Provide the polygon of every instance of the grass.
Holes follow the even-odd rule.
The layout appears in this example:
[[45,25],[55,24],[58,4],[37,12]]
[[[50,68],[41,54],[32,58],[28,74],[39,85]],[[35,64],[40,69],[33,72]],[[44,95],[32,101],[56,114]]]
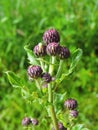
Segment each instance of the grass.
[[[1,101],[0,110],[1,110],[0,115],[0,130],[7,130],[5,129],[14,130],[20,130],[24,128],[21,125],[21,120],[26,114],[29,115],[31,114],[32,106],[30,107],[26,104],[21,95],[20,91],[12,88],[7,79],[4,72],[10,70],[20,75],[24,75],[25,80],[26,78],[26,71],[28,64],[27,58],[24,49],[24,45],[29,43],[33,46],[42,40],[42,36],[44,31],[49,28],[52,27],[56,28],[60,33],[61,37],[61,44],[68,46],[72,50],[79,47],[83,49],[83,57],[77,68],[76,73],[72,76],[71,81],[67,78],[65,84],[68,90],[68,94],[72,97],[77,98],[80,106],[79,110],[80,112],[79,121],[85,124],[89,128],[93,130],[98,130],[98,115],[97,111],[98,103],[97,104],[98,92],[98,60],[98,23],[97,25],[98,17],[98,1],[92,0],[91,1],[87,0],[78,0],[80,1],[75,0],[71,1],[71,0],[66,1],[64,0],[61,1],[47,0],[2,0],[0,2],[0,97]],[[35,111],[33,109],[32,116]]]

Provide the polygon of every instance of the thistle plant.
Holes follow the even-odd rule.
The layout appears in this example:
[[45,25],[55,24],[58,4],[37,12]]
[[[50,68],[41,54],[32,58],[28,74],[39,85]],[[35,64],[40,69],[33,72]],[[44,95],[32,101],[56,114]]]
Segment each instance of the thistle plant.
[[[31,49],[30,50],[28,45],[27,45],[23,48],[26,50],[30,66],[28,66],[27,71],[28,80],[29,80],[34,84],[36,88],[33,93],[34,94],[35,92],[37,96],[35,99],[34,95],[32,96],[32,93],[28,93],[30,94],[28,95],[34,98],[30,101],[32,102],[35,100],[39,101],[40,98],[40,103],[43,107],[44,108],[42,109],[47,111],[47,115],[43,118],[48,117],[46,120],[50,119],[49,120],[49,123],[47,127],[47,130],[77,130],[75,129],[81,126],[81,130],[82,130],[83,126],[76,123],[76,119],[78,116],[78,109],[77,111],[78,104],[76,99],[70,98],[67,99],[67,91],[65,87],[65,93],[61,93],[57,91],[61,85],[61,83],[65,81],[66,77],[70,76],[76,67],[82,55],[82,50],[79,48],[75,50],[72,53],[71,51],[67,46],[63,46],[60,42],[60,36],[57,30],[53,29],[50,29],[44,32],[42,39],[42,42],[40,42]],[[14,87],[18,87],[22,89],[23,90],[25,85],[23,84],[22,79],[17,76],[12,72],[7,72],[7,75],[10,82]],[[26,126],[34,126],[38,125],[40,130],[40,124],[41,120],[36,119],[33,117],[23,117],[22,123],[23,127]],[[68,61],[70,63],[69,68],[67,65]],[[27,101],[31,99],[27,97]],[[36,127],[32,127],[35,128],[36,130]]]

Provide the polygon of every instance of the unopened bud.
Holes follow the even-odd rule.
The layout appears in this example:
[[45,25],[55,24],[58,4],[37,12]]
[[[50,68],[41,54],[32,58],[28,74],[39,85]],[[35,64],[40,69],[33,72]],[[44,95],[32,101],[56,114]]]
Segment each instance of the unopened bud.
[[68,48],[60,46],[59,54],[59,58],[62,59],[66,59],[70,56],[70,52]]
[[[58,124],[58,126],[59,130],[67,130],[67,127],[66,129],[60,121]],[[55,128],[52,128],[52,130],[55,130]]]
[[52,56],[56,56],[59,52],[60,47],[58,43],[54,42],[50,43],[47,45],[47,46],[46,50],[47,54]]
[[77,106],[77,101],[73,99],[67,99],[64,103],[64,105],[67,109],[72,110],[76,108]]
[[30,124],[31,123],[31,119],[27,117],[25,117],[24,119],[23,117],[22,124],[24,126],[26,126]]
[[70,116],[76,118],[78,115],[78,111],[76,110],[71,110],[70,112]]
[[48,73],[44,73],[43,75],[42,73],[42,79],[45,80],[43,81],[48,83],[52,81],[52,78],[50,74]]
[[58,32],[54,29],[50,29],[46,31],[45,32],[43,35],[43,39],[44,43],[48,44],[52,42],[59,42],[60,41],[60,37]]
[[31,119],[32,124],[34,125],[38,125],[38,120],[36,119]]
[[31,78],[35,78],[35,79],[39,77],[41,77],[42,71],[41,67],[39,66],[29,66],[28,70],[28,74],[30,77]]
[[34,47],[34,54],[37,56],[44,56],[46,53],[46,46],[41,43],[40,43]]

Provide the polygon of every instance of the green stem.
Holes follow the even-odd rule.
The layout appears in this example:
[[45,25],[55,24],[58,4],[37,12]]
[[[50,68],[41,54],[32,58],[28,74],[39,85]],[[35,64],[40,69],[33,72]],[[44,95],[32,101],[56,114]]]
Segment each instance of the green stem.
[[50,109],[51,115],[51,119],[52,119],[55,130],[59,130],[58,125],[58,123],[56,117],[55,111],[53,106],[51,104]]
[[33,125],[32,130],[35,130],[35,127]]
[[70,116],[69,121],[70,125],[69,130],[71,130],[74,125],[75,125],[73,120]]
[[48,93],[49,95],[48,100],[50,104],[49,108],[50,106],[50,111],[51,119],[52,119],[55,130],[59,130],[58,127],[58,123],[56,117],[56,115],[53,104],[53,96],[52,89],[50,84],[48,84]]
[[[51,119],[52,119],[55,130],[59,130],[58,125],[57,119],[56,118],[56,114],[54,109],[53,100],[53,96],[52,87],[49,83],[48,85],[48,100],[50,104],[49,108],[50,110]],[[52,56],[52,60],[50,65],[49,68],[49,72],[52,76],[53,74],[54,68],[55,58],[56,57]]]
[[48,97],[49,95],[48,99],[50,103],[53,103],[53,98],[51,85],[49,83],[48,86],[48,95],[49,93]]
[[31,127],[27,127],[27,130],[31,130]]
[[48,66],[45,62],[45,69],[47,73],[48,70]]
[[49,67],[49,71],[50,75],[53,75],[54,65],[55,61],[55,57],[53,56],[52,55],[51,63]]
[[35,79],[35,81],[37,88],[41,91],[40,83],[39,83],[38,79]]
[[42,60],[40,60],[40,64],[42,68],[43,71],[45,72],[46,71],[44,66],[45,66]]
[[61,73],[62,68],[63,60],[60,60],[59,67],[57,72],[56,77],[59,77]]

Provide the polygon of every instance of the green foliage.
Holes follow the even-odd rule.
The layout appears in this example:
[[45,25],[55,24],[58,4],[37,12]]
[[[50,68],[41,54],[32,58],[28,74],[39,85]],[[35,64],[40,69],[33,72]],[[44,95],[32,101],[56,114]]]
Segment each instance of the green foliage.
[[12,72],[8,71],[10,72],[6,72],[6,73],[8,77],[8,79],[12,86],[16,88],[25,86],[23,84],[23,82],[21,78],[20,78]]
[[80,60],[82,55],[82,49],[78,48],[77,51],[76,49],[72,55],[72,62],[69,69],[69,73],[72,73],[74,69]]
[[[60,113],[62,113],[62,110],[65,98],[66,98],[66,92],[61,94],[60,93],[56,93],[55,90],[55,81],[51,81],[53,82],[51,83],[46,84],[49,86],[47,86],[48,91],[47,91],[44,93],[43,94],[42,87],[42,80],[41,76],[39,81],[39,79],[31,79],[36,82],[34,82],[36,87],[37,87],[36,90],[31,93],[30,94],[30,90],[26,87],[25,86],[22,81],[22,78],[17,77],[13,72],[6,72],[8,79],[12,86],[17,88],[17,87],[21,88],[22,97],[32,104],[33,102],[37,102],[36,103],[41,105],[41,106],[45,107],[48,113],[48,116],[52,118],[54,120],[56,120],[57,119],[53,116],[51,116],[55,114],[58,115]],[[82,50],[81,49],[77,49],[77,51],[76,49],[72,56],[72,62],[69,64],[71,64],[69,70],[68,70],[69,72],[67,76],[73,71],[80,59],[82,54]],[[27,46],[24,47],[27,53],[28,59],[30,63],[31,64],[40,66],[40,61],[38,64],[37,59],[34,55],[33,53],[30,49],[29,50]],[[49,73],[50,71],[50,67],[52,64],[52,68],[53,66],[51,73],[52,71],[54,72],[55,63],[56,62],[52,63],[52,61],[50,61],[50,65],[48,66],[49,68]],[[60,70],[61,72],[62,64],[58,65],[60,66],[59,72]],[[62,79],[62,75],[60,75],[61,77],[61,81],[65,79]],[[56,69],[55,70],[57,72],[58,72],[58,68]],[[43,112],[39,113],[42,115]],[[48,62],[47,59],[45,63]],[[51,55],[49,58],[51,59]],[[30,72],[34,71],[36,70],[33,70]],[[55,59],[56,61],[56,56]],[[59,61],[60,63],[60,58]],[[42,62],[44,63],[43,60]],[[58,76],[57,78],[59,79]],[[53,97],[53,102],[52,100]],[[51,76],[53,76],[52,74]],[[29,78],[31,78],[30,76]],[[38,87],[38,91],[37,89]],[[48,97],[47,95],[48,93]],[[60,82],[59,83],[60,85]],[[59,118],[58,119],[59,121]]]
[[62,94],[58,93],[54,93],[54,102],[55,110],[57,114],[62,110],[62,107],[64,103],[64,101],[66,97],[66,92]]
[[60,78],[56,77],[59,78],[55,81],[58,83],[62,82],[65,78],[65,77],[70,75],[74,70],[81,58],[82,54],[82,50],[79,48],[77,49],[76,49],[72,55],[72,60],[70,66],[68,70],[68,72],[66,72],[62,73],[61,77]]
[[[9,0],[1,0],[0,3],[0,100],[1,98],[0,107],[1,112],[0,117],[0,130],[7,130],[9,127],[9,130],[20,130],[24,128],[20,126],[22,117],[25,115],[34,116],[34,112],[37,118],[38,114],[39,116],[39,112],[43,110],[41,106],[37,106],[36,103],[31,105],[26,104],[25,101],[21,97],[20,91],[17,89],[13,89],[8,82],[4,72],[9,70],[13,71],[25,80],[25,85],[29,84],[28,88],[30,89],[30,95],[35,88],[35,86],[30,84],[32,83],[27,80],[26,70],[27,68],[28,62],[26,57],[26,53],[23,47],[28,44],[32,45],[32,47],[40,41],[42,41],[42,35],[44,31],[48,28],[52,27],[57,28],[61,35],[61,44],[69,47],[72,51],[80,47],[83,51],[83,56],[77,67],[76,66],[74,74],[70,75],[71,79],[70,81],[66,76],[66,82],[62,83],[62,87],[58,88],[59,93],[64,92],[67,88],[69,97],[73,97],[77,99],[79,104],[79,119],[78,119],[81,124],[85,122],[86,127],[92,130],[97,130],[98,128],[97,98],[98,87],[98,44],[97,46],[98,40],[98,0],[78,0],[80,1],[75,0],[71,1],[71,0],[67,1],[63,0],[62,1],[44,0],[39,1],[39,0]],[[24,98],[30,97],[24,91],[28,92],[24,85],[24,89],[22,92]],[[42,130],[47,129],[46,124],[49,124],[44,120],[41,126]],[[17,86],[19,81],[14,85]],[[43,116],[39,117],[42,118]]]
[[75,125],[72,129],[73,130],[88,130],[90,129],[84,128],[84,125],[82,124],[77,124],[79,125]]
[[25,46],[24,49],[26,50],[28,58],[30,64],[36,65],[40,65],[39,64],[34,55],[32,50],[28,49],[28,46]]

